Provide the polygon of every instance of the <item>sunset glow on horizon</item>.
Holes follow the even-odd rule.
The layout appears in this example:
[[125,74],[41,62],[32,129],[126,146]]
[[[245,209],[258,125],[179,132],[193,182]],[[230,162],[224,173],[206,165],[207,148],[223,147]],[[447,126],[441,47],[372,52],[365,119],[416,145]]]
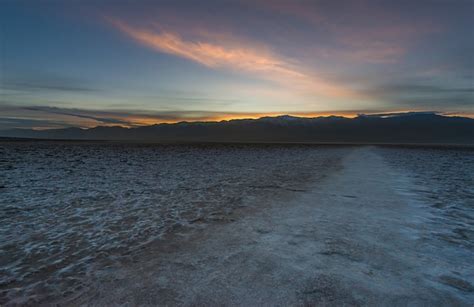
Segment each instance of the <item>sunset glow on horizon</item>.
[[443,1],[381,1],[357,0],[340,2],[332,1],[251,1],[247,0],[194,2],[188,1],[95,1],[67,2],[52,1],[6,1],[1,4],[2,44],[0,86],[0,129],[23,128],[43,129],[69,127],[121,126],[128,127],[185,121],[214,121],[284,115],[311,117],[336,115],[354,118],[359,114],[426,111],[453,116],[474,117],[473,80],[474,61],[473,2],[461,0],[454,3]]

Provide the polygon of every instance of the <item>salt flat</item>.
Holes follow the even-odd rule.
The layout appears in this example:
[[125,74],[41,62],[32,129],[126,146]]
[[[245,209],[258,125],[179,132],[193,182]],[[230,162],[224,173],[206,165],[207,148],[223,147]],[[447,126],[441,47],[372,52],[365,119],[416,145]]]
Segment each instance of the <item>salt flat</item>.
[[70,296],[58,302],[72,304],[188,305],[382,305],[469,306],[474,302],[472,249],[443,244],[431,238],[435,232],[432,213],[422,202],[418,202],[408,191],[415,184],[403,171],[390,166],[374,147],[359,147],[351,150],[343,159],[341,167],[303,190],[275,200],[257,210],[242,210],[231,221],[210,225],[198,233],[178,230],[160,244],[148,247],[146,251],[129,264],[104,273],[89,290]]

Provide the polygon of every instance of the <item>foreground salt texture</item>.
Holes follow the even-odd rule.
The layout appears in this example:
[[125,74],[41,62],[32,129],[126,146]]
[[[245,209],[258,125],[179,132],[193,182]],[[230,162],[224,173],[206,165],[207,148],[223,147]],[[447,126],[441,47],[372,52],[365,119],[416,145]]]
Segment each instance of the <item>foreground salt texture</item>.
[[6,143],[0,143],[0,206],[0,302],[32,303],[45,302],[89,289],[90,282],[113,268],[126,265],[151,244],[165,240],[164,236],[182,228],[192,231],[204,228],[209,224],[230,221],[234,211],[246,207],[258,207],[267,200],[286,193],[300,193],[303,186],[337,166],[345,150],[334,148],[322,149],[308,146],[236,145],[183,146],[101,143]]
[[[474,300],[473,233],[472,172],[474,159],[470,151],[402,149],[366,147],[343,148],[298,147],[287,147],[225,149],[217,175],[228,184],[218,196],[204,192],[215,188],[208,188],[192,195],[192,185],[176,199],[176,206],[203,195],[212,195],[218,204],[208,211],[175,220],[168,230],[142,244],[138,237],[117,249],[106,249],[105,260],[95,257],[86,274],[87,282],[71,273],[82,286],[61,298],[56,294],[46,298],[46,302],[66,304],[199,305],[303,305],[307,304],[338,305],[471,305]],[[234,203],[223,196],[233,192],[243,196],[231,210],[224,210],[222,204]],[[51,279],[59,290],[69,281],[53,272],[59,279]],[[183,171],[193,178],[204,172],[197,167]],[[101,249],[104,243],[89,246],[84,253]],[[139,229],[139,219],[124,226]],[[206,152],[216,150],[218,158],[223,149],[206,148]],[[240,163],[230,172],[227,163]],[[205,175],[187,184],[198,185]],[[417,169],[424,163],[429,171]],[[196,157],[195,149],[191,149],[190,157]],[[39,289],[29,286],[33,294]],[[146,227],[153,228],[153,223],[145,223]],[[104,222],[97,227],[102,232]],[[239,177],[244,167],[249,168]],[[16,297],[9,287],[9,294]],[[175,163],[173,169],[180,169]]]
[[272,207],[244,217],[233,223],[209,228],[197,237],[183,233],[181,239],[153,248],[133,265],[124,267],[104,277],[94,292],[78,297],[75,303],[115,304],[129,302],[133,304],[228,305],[301,305],[309,304],[350,305],[470,305],[474,299],[472,259],[474,255],[473,247],[437,240],[439,224],[433,224],[436,219],[427,204],[407,194],[413,182],[409,175],[388,165],[372,147],[354,150],[344,158],[342,170],[315,184],[310,192],[276,203]]

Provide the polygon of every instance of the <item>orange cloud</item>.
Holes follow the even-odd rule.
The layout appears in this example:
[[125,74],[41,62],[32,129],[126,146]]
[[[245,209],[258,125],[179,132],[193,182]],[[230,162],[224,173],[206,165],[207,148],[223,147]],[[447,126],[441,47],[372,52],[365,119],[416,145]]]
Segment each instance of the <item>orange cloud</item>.
[[289,61],[266,50],[240,42],[228,43],[232,38],[224,39],[220,42],[192,41],[183,39],[179,34],[167,31],[156,32],[131,26],[120,21],[112,20],[113,24],[123,32],[142,44],[161,52],[185,58],[211,68],[234,70],[249,73],[256,77],[276,82],[283,86],[302,91],[307,91],[325,96],[336,97],[346,97],[355,95],[352,91],[345,87],[322,79],[309,74]]

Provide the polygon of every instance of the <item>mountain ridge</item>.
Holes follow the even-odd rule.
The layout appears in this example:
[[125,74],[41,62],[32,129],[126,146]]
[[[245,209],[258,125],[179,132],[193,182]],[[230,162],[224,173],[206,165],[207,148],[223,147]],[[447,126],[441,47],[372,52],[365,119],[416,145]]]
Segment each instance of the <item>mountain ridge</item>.
[[451,117],[428,112],[410,112],[397,114],[360,115],[353,118],[349,118],[338,116],[325,116],[309,118],[286,115],[272,117],[268,116],[255,119],[237,119],[221,121],[164,123],[130,128],[118,126],[99,126],[92,128],[83,128],[73,127],[58,129],[41,130],[23,129],[13,129],[0,131],[0,136],[5,137],[80,140],[142,141],[161,142],[303,142],[354,143],[413,143],[474,144],[474,119],[456,116]]

